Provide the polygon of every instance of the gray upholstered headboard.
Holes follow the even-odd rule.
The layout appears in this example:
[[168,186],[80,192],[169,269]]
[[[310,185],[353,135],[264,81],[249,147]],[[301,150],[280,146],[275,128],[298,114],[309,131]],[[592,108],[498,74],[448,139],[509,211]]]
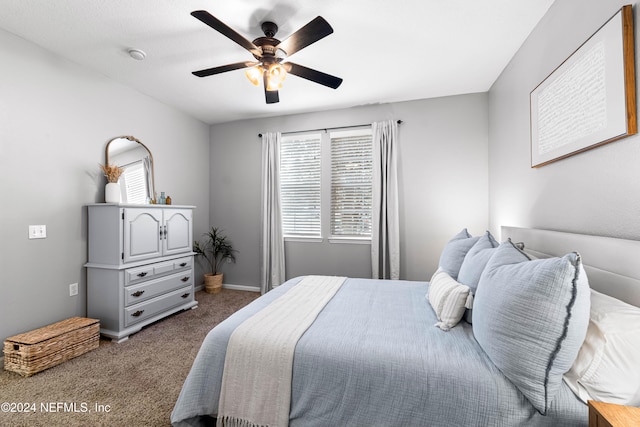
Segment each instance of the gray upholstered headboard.
[[593,289],[639,307],[640,307],[640,241],[545,230],[503,226],[501,230],[501,240],[505,241],[508,237],[514,242],[524,242],[525,250],[538,257],[562,256],[570,252],[578,252],[581,256],[590,284]]

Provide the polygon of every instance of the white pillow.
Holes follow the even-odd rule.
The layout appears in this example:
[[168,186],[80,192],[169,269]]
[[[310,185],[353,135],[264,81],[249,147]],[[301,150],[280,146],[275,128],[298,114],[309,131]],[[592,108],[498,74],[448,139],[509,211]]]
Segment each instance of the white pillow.
[[609,296],[591,290],[591,304],[590,319],[586,338],[573,365],[565,375],[564,380],[578,397],[586,403],[589,400],[603,401],[621,405],[640,406],[640,309]]
[[456,325],[461,319],[465,312],[465,308],[471,308],[473,299],[469,287],[461,284],[454,280],[449,274],[442,270],[438,269],[431,279],[428,293],[426,297],[433,308],[439,321],[434,325],[441,329],[447,331]]

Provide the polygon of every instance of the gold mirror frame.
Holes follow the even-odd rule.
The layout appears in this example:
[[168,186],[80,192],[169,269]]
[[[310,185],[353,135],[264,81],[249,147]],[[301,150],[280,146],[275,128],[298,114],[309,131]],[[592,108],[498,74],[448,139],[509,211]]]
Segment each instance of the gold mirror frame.
[[107,144],[105,148],[105,165],[109,166],[109,147],[111,143],[117,140],[125,139],[138,144],[144,148],[147,152],[149,156],[151,165],[150,191],[149,197],[154,201],[156,200],[155,180],[154,163],[153,155],[149,149],[146,145],[136,138],[132,136],[117,136],[119,137],[112,138]]

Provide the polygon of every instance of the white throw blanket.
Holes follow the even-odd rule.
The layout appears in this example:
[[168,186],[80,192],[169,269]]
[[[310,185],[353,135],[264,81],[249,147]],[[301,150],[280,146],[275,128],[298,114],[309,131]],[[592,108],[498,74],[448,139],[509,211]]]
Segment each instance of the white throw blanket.
[[219,403],[218,422],[224,427],[287,427],[289,420],[293,359],[295,347],[299,339],[313,322],[324,307],[340,288],[345,280],[345,277],[315,276],[307,276],[291,289],[237,327],[231,336],[227,348]]

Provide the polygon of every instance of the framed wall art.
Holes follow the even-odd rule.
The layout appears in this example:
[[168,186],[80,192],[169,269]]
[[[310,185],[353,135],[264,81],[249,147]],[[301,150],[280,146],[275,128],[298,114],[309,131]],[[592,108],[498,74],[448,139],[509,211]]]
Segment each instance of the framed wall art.
[[616,140],[637,133],[633,17],[632,6],[628,5],[622,8],[530,93],[531,131],[531,167],[536,168]]

